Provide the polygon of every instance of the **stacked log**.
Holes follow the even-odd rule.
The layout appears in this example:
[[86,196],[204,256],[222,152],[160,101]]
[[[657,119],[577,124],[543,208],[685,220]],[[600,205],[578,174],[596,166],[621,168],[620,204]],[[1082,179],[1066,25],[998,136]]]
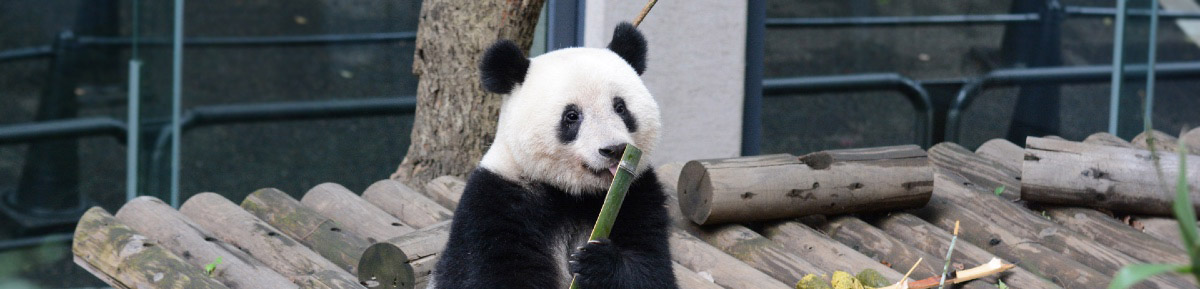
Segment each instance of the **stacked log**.
[[[892,237],[884,232],[857,218],[849,217],[837,217],[822,226],[824,231],[828,232],[829,236],[868,255],[889,263],[895,268],[911,268],[917,260],[924,259],[921,263],[916,265],[912,276],[916,279],[921,279],[931,276],[940,276],[943,271],[944,258],[925,252],[913,247],[905,242]],[[962,284],[961,288],[995,288],[992,284],[996,284],[995,278],[970,281]]]
[[237,248],[217,239],[209,232],[193,222],[157,198],[145,196],[132,199],[117,212],[116,219],[139,232],[144,232],[146,237],[159,243],[164,248],[181,257],[193,266],[190,270],[201,272],[205,265],[211,264],[219,258],[222,262],[209,275],[231,289],[252,288],[298,288],[286,278],[269,269],[259,261]]
[[276,189],[269,188],[259,190],[249,195],[243,200],[241,207],[247,211],[288,235],[352,274],[357,272],[358,263],[362,253],[371,243],[352,233],[345,231],[342,225],[303,205],[285,193]]
[[411,227],[359,197],[341,185],[330,183],[325,183],[310,189],[301,200],[301,203],[339,223],[347,230],[366,239],[369,243],[373,243],[397,237],[415,231]]
[[444,207],[404,184],[397,181],[388,179],[379,181],[369,186],[363,194],[362,198],[405,223],[417,229],[423,228],[432,225],[451,219],[453,213]]
[[[1179,222],[1173,218],[1167,217],[1138,215],[1136,216],[1128,216],[1128,221],[1132,227],[1145,233],[1159,240],[1164,241],[1177,247],[1183,248],[1181,236],[1179,232]],[[1186,142],[1189,147],[1200,147],[1200,128],[1196,128],[1181,136],[1180,141]],[[1147,149],[1144,142],[1140,143],[1143,146],[1136,146],[1128,142],[1112,144],[1105,142],[1098,142],[1085,140],[1085,143],[1103,144],[1121,147]],[[1118,137],[1105,133],[1097,133],[1096,135],[1109,139],[1114,139],[1121,140]],[[1200,150],[1190,149],[1190,154],[1199,154]]]
[[[1022,199],[1047,204],[1078,205],[1134,213],[1168,216],[1172,215],[1171,206],[1174,194],[1168,194],[1166,188],[1171,188],[1166,181],[1172,184],[1177,177],[1179,160],[1178,156],[1167,153],[1159,153],[1155,158],[1149,151],[1029,137],[1022,172]],[[1193,207],[1200,208],[1200,156],[1187,156],[1188,177]]]
[[305,288],[363,288],[352,275],[305,246],[221,196],[213,193],[201,193],[192,197],[182,205],[179,211],[197,224],[206,229],[223,241],[242,249],[262,262],[272,269]]
[[798,255],[811,263],[816,264],[827,272],[841,271],[848,272],[856,272],[866,269],[872,269],[879,272],[885,278],[892,281],[897,281],[903,277],[903,273],[898,272],[874,259],[830,238],[826,235],[796,221],[783,221],[769,224],[762,229],[764,236],[773,241],[793,250]]
[[113,287],[120,288],[228,288],[207,275],[200,267],[196,267],[157,244],[152,240],[122,223],[109,213],[98,207],[93,207],[82,216],[75,232],[72,250],[76,263]]
[[1189,153],[1194,154],[1200,155],[1200,127],[1194,128],[1180,136],[1179,141],[1183,142],[1189,149]]
[[1178,140],[1176,137],[1161,131],[1156,130],[1152,130],[1147,132],[1143,132],[1134,137],[1130,142],[1133,146],[1150,150],[1152,146],[1154,150],[1165,152],[1175,152],[1178,148]]
[[930,190],[930,169],[924,151],[916,146],[902,146],[820,152],[797,158],[786,155],[777,155],[711,160],[690,161],[685,165],[679,179],[680,207],[688,218],[700,225],[792,218],[820,214],[837,214],[874,211],[885,211],[917,207],[927,202]]
[[430,181],[425,188],[425,192],[428,197],[444,207],[452,211],[456,209],[458,201],[461,197],[466,185],[465,180],[452,176],[442,176]]

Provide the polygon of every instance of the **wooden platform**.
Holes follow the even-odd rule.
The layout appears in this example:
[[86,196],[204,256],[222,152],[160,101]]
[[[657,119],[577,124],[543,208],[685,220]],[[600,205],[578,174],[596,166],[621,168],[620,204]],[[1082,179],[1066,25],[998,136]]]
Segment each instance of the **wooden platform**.
[[[675,274],[682,288],[791,288],[807,273],[829,276],[832,272],[874,269],[893,282],[920,257],[926,259],[913,275],[922,278],[940,274],[954,221],[963,223],[953,262],[957,266],[975,266],[995,257],[1020,266],[999,276],[1010,288],[1104,288],[1122,265],[1147,262],[1186,263],[1173,219],[1155,214],[1154,208],[1122,210],[1109,198],[1105,202],[1044,199],[1056,195],[1053,180],[1022,175],[1022,171],[1045,169],[1029,162],[1046,147],[1071,146],[1117,148],[1121,152],[1148,154],[1144,137],[1130,142],[1105,134],[1097,134],[1080,143],[1031,138],[1031,148],[1022,148],[1000,139],[989,141],[973,153],[951,142],[937,145],[927,151],[932,185],[916,189],[930,192],[927,203],[918,209],[831,216],[820,216],[698,226],[680,211],[675,193],[683,163],[659,166],[658,173],[673,198],[670,208],[676,223],[670,239]],[[360,195],[332,182],[312,188],[299,201],[276,189],[259,189],[238,204],[210,192],[191,197],[178,210],[147,196],[129,201],[114,215],[96,206],[83,215],[76,229],[73,247],[76,262],[115,288],[423,288],[448,235],[448,225],[464,185],[462,179],[442,176],[419,190],[391,180],[378,181]],[[1181,275],[1154,277],[1136,288],[1195,288],[1196,281]],[[1174,150],[1174,142],[1181,141],[1200,151],[1200,129],[1178,138],[1159,137],[1158,150]],[[996,277],[960,284],[960,288],[996,288]],[[1036,187],[1039,203],[1030,202],[1023,190]],[[1090,196],[1130,194],[1115,189]],[[775,155],[783,161],[800,157]],[[1104,210],[1084,208],[1080,205],[1097,206]],[[1063,176],[1080,172],[1062,171]]]

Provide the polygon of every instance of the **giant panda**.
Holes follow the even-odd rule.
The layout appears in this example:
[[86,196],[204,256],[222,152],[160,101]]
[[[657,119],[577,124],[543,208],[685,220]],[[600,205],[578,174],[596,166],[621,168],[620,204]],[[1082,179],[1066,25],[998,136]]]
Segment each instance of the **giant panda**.
[[566,288],[574,274],[581,288],[676,288],[668,246],[669,217],[665,207],[666,196],[647,160],[633,172],[635,176],[608,239],[587,241],[627,142],[643,149],[643,159],[649,159],[658,138],[660,126],[659,107],[639,77],[646,67],[646,40],[629,22],[618,25],[607,48],[565,48],[528,59],[514,43],[502,40],[492,45],[483,55],[480,65],[483,88],[504,95],[495,139],[469,178],[453,219],[446,248],[440,256],[428,288]]

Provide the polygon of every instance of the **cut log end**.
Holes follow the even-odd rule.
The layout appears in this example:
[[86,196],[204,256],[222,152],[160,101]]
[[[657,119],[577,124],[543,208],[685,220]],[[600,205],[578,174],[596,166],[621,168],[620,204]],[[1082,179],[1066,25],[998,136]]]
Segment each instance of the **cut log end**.
[[368,288],[405,289],[415,287],[414,269],[405,261],[410,259],[399,247],[389,243],[378,243],[367,248],[363,253],[358,265],[360,269],[357,276],[361,284]]
[[679,205],[682,212],[686,212],[687,217],[694,222],[698,224],[705,224],[711,212],[712,184],[709,178],[707,169],[698,161],[691,161],[685,164],[680,174],[678,185],[679,193]]

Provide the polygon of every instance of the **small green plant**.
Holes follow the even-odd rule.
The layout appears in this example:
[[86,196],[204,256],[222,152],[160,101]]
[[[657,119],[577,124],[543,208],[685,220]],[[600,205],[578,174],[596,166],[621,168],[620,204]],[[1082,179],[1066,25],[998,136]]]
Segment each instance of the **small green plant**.
[[213,262],[206,265],[205,265],[204,269],[206,274],[211,276],[213,271],[215,271],[216,267],[222,263],[223,261],[222,257],[217,257]]
[[998,281],[997,288],[1000,289],[1009,289],[1009,287],[1001,280],[996,280]]
[[1187,147],[1181,142],[1177,151],[1179,156],[1179,169],[1175,189],[1175,197],[1172,208],[1180,227],[1181,236],[1191,264],[1134,264],[1125,266],[1116,273],[1108,289],[1121,289],[1128,288],[1150,277],[1161,274],[1171,272],[1191,274],[1200,280],[1200,242],[1198,242],[1198,230],[1196,224],[1196,215],[1189,197],[1189,192],[1186,169]]
[[1005,186],[1002,185],[994,190],[994,194],[997,196],[1001,196],[1002,194],[1005,190]]

